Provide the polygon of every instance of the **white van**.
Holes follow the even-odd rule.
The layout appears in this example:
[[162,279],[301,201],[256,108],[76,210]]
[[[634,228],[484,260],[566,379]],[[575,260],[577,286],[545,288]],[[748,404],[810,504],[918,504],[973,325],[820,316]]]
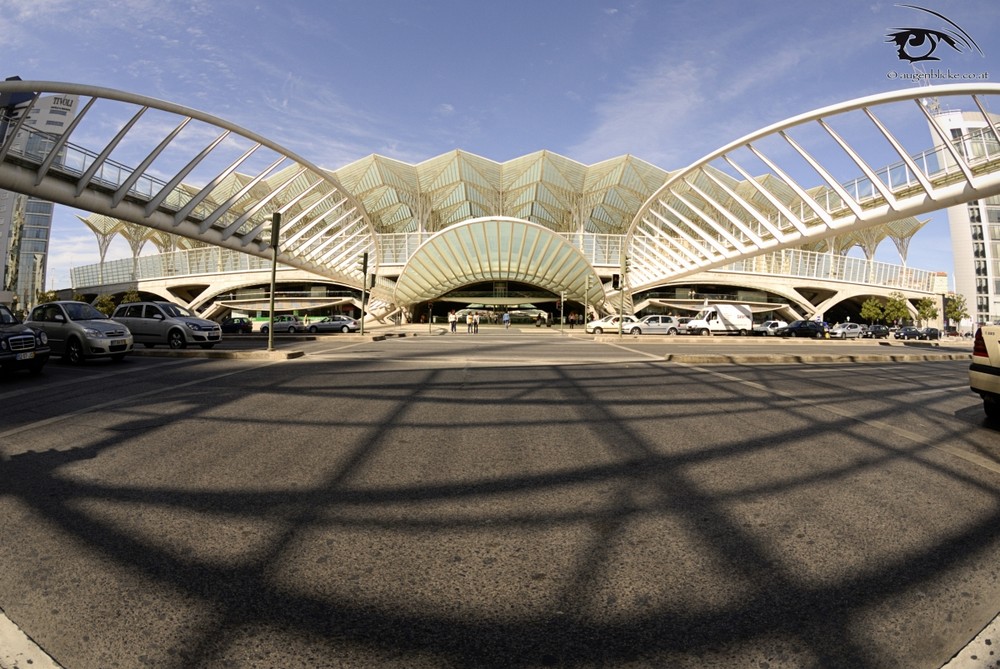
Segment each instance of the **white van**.
[[710,335],[721,334],[737,334],[743,336],[750,334],[753,328],[752,315],[750,307],[744,304],[721,304],[704,307],[686,326],[688,334]]

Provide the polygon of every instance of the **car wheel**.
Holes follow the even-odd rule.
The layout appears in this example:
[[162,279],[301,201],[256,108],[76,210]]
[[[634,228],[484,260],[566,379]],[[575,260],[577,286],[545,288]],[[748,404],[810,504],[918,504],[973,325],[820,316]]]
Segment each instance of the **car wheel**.
[[263,326],[260,331],[262,333],[261,334],[266,336],[268,333],[269,329],[267,326]]
[[988,396],[983,398],[984,411],[988,419],[992,421],[1000,421],[1000,399]]
[[794,331],[790,333],[790,336],[793,338],[797,338],[798,336],[797,332],[794,332]]
[[710,336],[711,334],[710,330],[706,328],[704,328],[700,330],[699,334],[702,336]]
[[182,349],[186,347],[186,341],[182,332],[178,330],[171,330],[168,334],[168,344],[170,349]]
[[602,334],[603,330],[603,329],[599,327],[595,327],[593,330],[593,333],[598,335]]
[[318,332],[318,330],[317,326],[310,326],[309,331],[310,333],[314,334]]
[[629,332],[629,334],[634,335],[640,335],[641,333],[641,329],[636,327],[637,328],[632,328]]
[[77,339],[73,338],[67,342],[66,351],[66,359],[73,364],[79,364],[83,363],[85,358],[82,345]]
[[348,333],[350,330],[349,326],[345,325],[341,327],[341,332],[344,333]]
[[295,326],[290,326],[288,329],[288,333],[295,333],[296,331],[296,330]]
[[743,329],[740,329],[738,334],[740,335],[738,336],[747,336],[748,334],[747,330]]
[[678,333],[677,329],[673,328],[669,328],[667,332],[668,335],[677,335]]

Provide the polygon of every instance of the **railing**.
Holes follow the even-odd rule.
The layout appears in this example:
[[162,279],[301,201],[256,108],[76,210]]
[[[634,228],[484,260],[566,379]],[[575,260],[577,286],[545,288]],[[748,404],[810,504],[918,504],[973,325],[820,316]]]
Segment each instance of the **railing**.
[[786,249],[742,260],[712,271],[716,271],[800,278],[810,278],[892,288],[911,291],[934,292],[936,272],[852,257],[792,249]]
[[[933,292],[936,272],[858,258],[792,249],[787,249],[741,260],[714,271],[818,279],[893,288],[910,291]],[[115,260],[71,269],[70,274],[72,288],[105,285],[183,276],[269,270],[271,265],[268,260],[220,247],[204,247],[130,259]],[[619,250],[624,235],[566,235],[572,240],[582,242],[590,260],[597,267],[617,267]],[[382,235],[393,238],[390,244],[382,244],[382,249],[390,248],[394,254],[405,248],[417,248],[417,241],[427,233]]]
[[[961,137],[953,140],[953,146],[972,168],[1000,159],[1000,145],[994,127],[976,129]],[[954,175],[962,172],[947,146],[938,146],[910,157],[930,182],[946,182]],[[922,186],[912,170],[903,160],[874,171],[883,186],[896,195]],[[882,196],[873,181],[865,176],[842,184],[846,192],[861,204],[880,200]],[[825,188],[815,198],[830,215],[847,210],[847,206],[833,189]],[[800,220],[807,224],[817,219],[817,214],[802,201],[798,213]]]
[[[39,166],[45,161],[54,145],[54,139],[49,134],[30,128],[22,128],[7,154]],[[99,157],[97,153],[67,142],[53,161],[49,169],[74,178],[82,177]],[[88,184],[115,191],[133,175],[135,169],[107,158],[98,168]],[[167,182],[143,174],[129,187],[128,194],[140,200],[149,201],[166,186]],[[171,211],[180,211],[193,195],[180,188],[176,188],[166,196],[160,206]],[[188,217],[194,220],[203,220],[212,210],[204,204],[198,204]]]

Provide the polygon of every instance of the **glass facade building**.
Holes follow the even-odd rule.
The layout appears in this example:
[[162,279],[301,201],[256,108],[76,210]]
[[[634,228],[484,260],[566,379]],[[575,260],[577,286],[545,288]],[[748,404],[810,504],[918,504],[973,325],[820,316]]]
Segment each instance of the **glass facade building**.
[[[1000,322],[1000,197],[995,196],[950,207],[947,212],[954,260],[955,291],[964,297],[973,324]],[[982,113],[938,110],[934,118],[949,134],[952,142],[962,155],[972,157],[984,148],[992,147],[994,156],[998,148],[998,139],[988,123],[998,124],[1000,115],[989,114],[989,123]]]
[[[0,256],[0,300],[25,310],[36,302],[36,295],[46,289],[46,269],[54,204],[48,202],[8,191],[0,191],[0,248],[4,252]],[[41,98],[31,107],[24,125],[29,131],[22,131],[14,141],[14,148],[26,143],[25,151],[42,150],[46,147],[31,145],[53,142],[72,121],[77,100],[76,96],[50,96]],[[4,133],[13,131],[13,126],[28,105],[23,104],[0,110],[4,117]]]

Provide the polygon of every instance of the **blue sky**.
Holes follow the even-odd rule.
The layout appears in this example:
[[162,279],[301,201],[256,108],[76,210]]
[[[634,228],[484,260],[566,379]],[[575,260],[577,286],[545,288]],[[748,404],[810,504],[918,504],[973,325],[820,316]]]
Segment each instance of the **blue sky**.
[[[884,38],[889,28],[928,24],[913,10],[888,1],[715,1],[471,0],[281,0],[93,0],[0,0],[0,59],[6,76],[97,85],[148,95],[215,114],[268,137],[324,167],[337,168],[375,152],[415,163],[457,148],[502,162],[544,148],[588,164],[629,153],[668,170],[675,170],[758,128],[828,104],[914,85],[888,73],[909,70]],[[1000,17],[995,0],[919,0],[910,3],[939,12],[970,32],[984,54],[948,52],[944,65],[966,72],[989,72],[991,81],[1000,81]],[[97,241],[68,207],[57,207],[50,252],[49,287],[69,287],[69,267],[97,262]],[[937,212],[910,244],[907,264],[922,269],[953,271],[946,217]],[[895,247],[887,239],[879,248],[877,260],[900,262]],[[112,246],[108,259],[131,255],[122,240]]]

